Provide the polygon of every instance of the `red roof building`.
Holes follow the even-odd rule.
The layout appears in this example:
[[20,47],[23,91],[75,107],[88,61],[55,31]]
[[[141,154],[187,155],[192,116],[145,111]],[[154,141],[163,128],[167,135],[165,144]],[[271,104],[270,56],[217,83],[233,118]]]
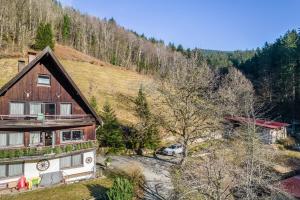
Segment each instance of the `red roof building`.
[[284,180],[282,181],[281,182],[281,186],[283,190],[292,196],[297,197],[295,198],[300,198],[300,175],[298,175]]
[[264,142],[268,144],[275,143],[277,139],[282,139],[287,137],[287,134],[286,127],[290,125],[289,124],[280,122],[263,120],[261,119],[255,119],[251,118],[239,117],[234,116],[232,117],[226,117],[224,118],[232,122],[242,124],[246,124],[250,123],[250,124],[254,123],[258,128],[257,130],[262,137]]

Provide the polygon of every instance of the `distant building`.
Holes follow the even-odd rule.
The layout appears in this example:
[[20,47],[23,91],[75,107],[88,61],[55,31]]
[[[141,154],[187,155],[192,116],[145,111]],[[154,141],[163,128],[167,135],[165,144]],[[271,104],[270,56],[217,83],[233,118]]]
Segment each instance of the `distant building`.
[[300,198],[300,176],[298,175],[296,176],[294,176],[281,181],[281,186],[284,191],[290,195],[297,198]]
[[258,119],[250,119],[242,117],[226,117],[227,120],[236,124],[241,124],[254,123],[257,129],[258,135],[259,133],[264,143],[268,144],[272,144],[276,142],[277,140],[286,138],[287,136],[287,129],[286,129],[289,124],[280,122],[270,121]]
[[61,182],[68,182],[91,178],[95,176],[96,168],[95,164],[96,156],[96,127],[101,124],[101,120],[62,66],[51,50],[48,47],[35,57],[31,53],[29,59],[29,63],[26,67],[23,61],[19,63],[19,73],[14,77],[5,85],[0,90],[0,187],[13,187],[20,177],[25,176],[27,180],[41,178],[40,184],[45,186]]

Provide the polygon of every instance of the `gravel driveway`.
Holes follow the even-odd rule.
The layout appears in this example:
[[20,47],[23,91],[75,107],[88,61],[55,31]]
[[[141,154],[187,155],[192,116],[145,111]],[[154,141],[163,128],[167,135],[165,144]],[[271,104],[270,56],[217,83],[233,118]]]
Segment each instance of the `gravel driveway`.
[[[145,199],[153,200],[164,199],[169,199],[173,191],[173,186],[171,181],[171,177],[169,172],[170,168],[178,159],[174,157],[170,156],[159,156],[158,158],[143,156],[110,156],[112,159],[111,167],[116,168],[122,169],[122,166],[138,165],[142,170],[145,177],[146,184],[145,185]],[[96,160],[102,164],[105,158],[101,156],[98,156]]]

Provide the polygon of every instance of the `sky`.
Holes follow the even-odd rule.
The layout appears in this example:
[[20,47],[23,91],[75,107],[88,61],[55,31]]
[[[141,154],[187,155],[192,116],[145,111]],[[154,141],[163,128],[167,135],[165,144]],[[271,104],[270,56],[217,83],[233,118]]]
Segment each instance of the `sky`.
[[254,49],[258,47],[262,47],[265,42],[273,42],[288,30],[300,28],[300,0],[60,0],[63,6],[71,6],[85,13],[102,18],[114,18],[118,24],[128,29],[133,30],[141,34],[143,33],[148,37],[153,37],[164,40],[167,45],[171,41],[177,45],[181,44],[186,48],[196,48],[222,50],[239,50]]

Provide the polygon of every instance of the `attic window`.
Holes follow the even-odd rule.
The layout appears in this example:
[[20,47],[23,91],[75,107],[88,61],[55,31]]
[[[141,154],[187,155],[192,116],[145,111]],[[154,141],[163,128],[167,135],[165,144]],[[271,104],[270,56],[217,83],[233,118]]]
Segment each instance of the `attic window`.
[[40,85],[50,86],[50,76],[48,75],[38,75],[38,77],[37,84]]

